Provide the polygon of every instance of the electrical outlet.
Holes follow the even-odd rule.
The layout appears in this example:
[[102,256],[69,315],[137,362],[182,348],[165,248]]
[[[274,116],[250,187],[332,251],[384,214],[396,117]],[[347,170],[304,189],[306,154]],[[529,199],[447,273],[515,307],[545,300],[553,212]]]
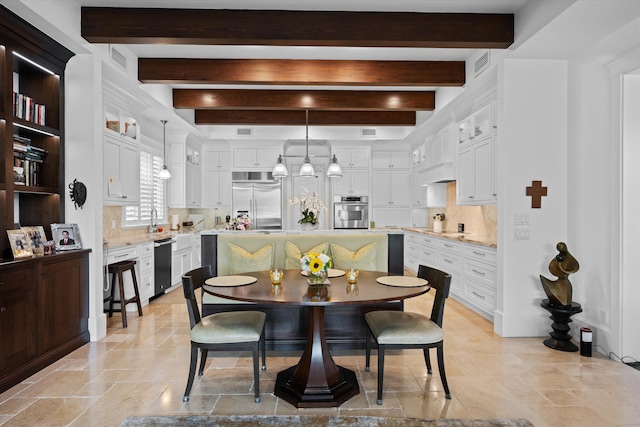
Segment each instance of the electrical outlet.
[[530,217],[529,214],[525,213],[515,213],[514,216],[514,225],[519,226],[525,225],[529,225],[530,221]]
[[116,227],[116,222],[115,220],[111,220],[111,229],[115,229]]
[[514,240],[530,240],[530,230],[529,228],[525,228],[519,227],[521,228],[514,228]]

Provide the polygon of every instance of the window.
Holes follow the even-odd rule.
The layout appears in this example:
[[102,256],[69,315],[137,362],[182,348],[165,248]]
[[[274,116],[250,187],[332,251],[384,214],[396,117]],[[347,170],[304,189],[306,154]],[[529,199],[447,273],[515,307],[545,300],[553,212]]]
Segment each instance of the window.
[[124,224],[128,226],[145,225],[145,226],[150,224],[152,208],[156,208],[158,223],[165,223],[165,192],[164,181],[159,179],[158,175],[163,165],[163,159],[160,155],[140,149],[140,204],[137,206],[129,206],[125,208],[124,215]]

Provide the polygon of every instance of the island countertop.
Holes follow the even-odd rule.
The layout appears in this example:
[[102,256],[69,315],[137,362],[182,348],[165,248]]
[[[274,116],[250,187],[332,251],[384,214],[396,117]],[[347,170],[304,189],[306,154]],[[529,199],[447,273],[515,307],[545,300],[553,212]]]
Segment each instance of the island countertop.
[[373,229],[318,229],[310,231],[310,230],[295,229],[289,230],[237,230],[215,229],[205,230],[201,231],[201,235],[214,235],[231,233],[248,234],[308,234],[312,233],[319,234],[354,234],[373,233],[396,234],[404,234],[404,230],[401,228],[375,228]]

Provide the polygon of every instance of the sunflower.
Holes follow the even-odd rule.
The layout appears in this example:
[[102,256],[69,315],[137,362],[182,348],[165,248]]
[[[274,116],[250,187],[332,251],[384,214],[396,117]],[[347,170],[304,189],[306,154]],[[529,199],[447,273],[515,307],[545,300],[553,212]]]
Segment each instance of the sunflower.
[[323,269],[324,269],[325,265],[325,263],[318,257],[312,257],[309,262],[309,268],[312,273],[317,273]]

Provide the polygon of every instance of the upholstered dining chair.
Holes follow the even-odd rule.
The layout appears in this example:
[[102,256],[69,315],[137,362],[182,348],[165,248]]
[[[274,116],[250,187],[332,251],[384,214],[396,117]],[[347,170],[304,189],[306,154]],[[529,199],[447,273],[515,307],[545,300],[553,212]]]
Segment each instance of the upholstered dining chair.
[[202,377],[209,350],[251,349],[253,356],[253,360],[255,391],[255,403],[260,402],[259,385],[259,346],[262,354],[262,369],[266,370],[265,322],[267,314],[257,311],[241,311],[222,313],[216,313],[202,318],[198,304],[196,300],[195,291],[203,285],[207,279],[213,276],[211,266],[209,265],[186,272],[182,277],[183,289],[188,308],[190,323],[191,352],[189,376],[183,400],[188,401],[194,379],[198,355],[200,351],[200,365],[198,373]]
[[446,398],[451,399],[450,393],[445,373],[443,345],[444,336],[442,325],[445,301],[449,294],[451,279],[451,275],[439,270],[420,264],[417,276],[427,280],[431,288],[435,289],[434,301],[430,317],[417,313],[398,311],[373,311],[365,314],[366,328],[366,371],[370,371],[371,339],[375,340],[378,350],[378,373],[377,404],[382,406],[382,397],[385,349],[423,349],[424,356],[428,373],[432,373],[429,349],[436,348],[440,376],[444,389]]

